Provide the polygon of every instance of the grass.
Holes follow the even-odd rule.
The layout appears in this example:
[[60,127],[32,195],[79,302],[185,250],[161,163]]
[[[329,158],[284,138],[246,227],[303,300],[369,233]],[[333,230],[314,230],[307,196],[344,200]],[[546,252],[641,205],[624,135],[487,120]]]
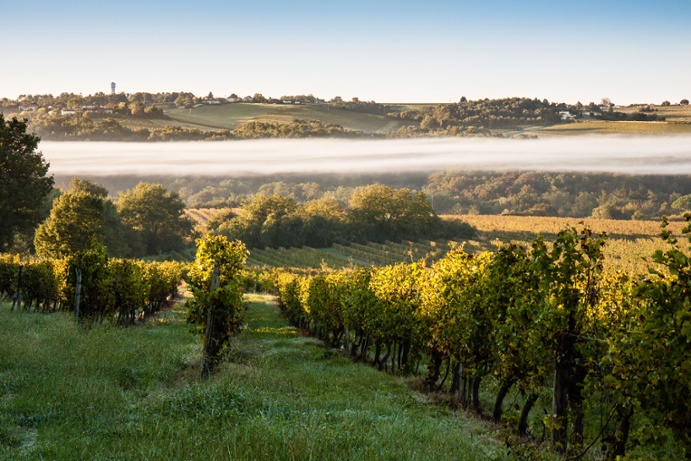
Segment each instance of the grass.
[[505,459],[506,453],[488,426],[442,406],[431,405],[424,396],[411,390],[404,380],[381,373],[367,366],[355,364],[311,338],[304,337],[278,317],[276,307],[265,297],[252,295],[249,304],[247,328],[235,340],[219,373],[208,381],[198,381],[200,340],[188,332],[179,306],[142,326],[124,329],[102,325],[87,329],[76,327],[70,316],[59,314],[46,315],[11,311],[5,303],[0,309],[0,459],[15,460],[53,459],[190,459],[275,460],[412,459]]
[[179,108],[166,111],[166,115],[178,122],[196,126],[200,128],[234,129],[237,125],[249,121],[260,121],[288,123],[296,119],[319,120],[325,123],[336,124],[348,129],[362,131],[366,133],[380,133],[394,131],[406,123],[381,116],[331,108],[327,105],[306,104],[302,105],[283,105],[234,103],[217,106],[204,106],[187,109]]
[[541,137],[548,136],[571,135],[604,134],[643,135],[686,135],[691,134],[691,123],[686,123],[680,124],[664,122],[608,121],[581,121],[572,123],[555,125],[531,131],[531,133]]

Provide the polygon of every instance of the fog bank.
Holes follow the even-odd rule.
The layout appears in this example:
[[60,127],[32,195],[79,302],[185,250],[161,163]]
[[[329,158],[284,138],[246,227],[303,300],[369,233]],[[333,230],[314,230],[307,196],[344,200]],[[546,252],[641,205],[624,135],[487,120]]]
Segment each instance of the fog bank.
[[282,173],[370,173],[421,172],[452,169],[475,170],[522,170],[612,172],[639,174],[691,174],[691,136],[645,137],[588,136],[539,139],[454,138],[433,138],[394,140],[339,140],[329,139],[265,140],[210,142],[123,143],[117,142],[41,142],[39,147],[50,164],[50,173],[57,175],[107,176],[111,175],[222,176],[266,175]]

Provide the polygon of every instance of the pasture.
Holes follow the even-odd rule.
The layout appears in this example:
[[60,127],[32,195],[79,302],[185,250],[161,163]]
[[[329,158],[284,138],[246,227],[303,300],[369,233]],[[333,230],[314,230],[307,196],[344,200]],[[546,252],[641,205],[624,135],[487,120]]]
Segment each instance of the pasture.
[[164,113],[176,122],[209,129],[233,129],[242,123],[252,121],[259,121],[279,123],[291,123],[294,119],[313,120],[318,120],[324,123],[336,124],[348,129],[360,131],[367,133],[383,133],[394,131],[404,125],[404,122],[391,119],[383,116],[368,114],[333,108],[325,104],[305,104],[301,105],[233,103],[216,106],[203,106],[191,108],[178,108],[169,110]]

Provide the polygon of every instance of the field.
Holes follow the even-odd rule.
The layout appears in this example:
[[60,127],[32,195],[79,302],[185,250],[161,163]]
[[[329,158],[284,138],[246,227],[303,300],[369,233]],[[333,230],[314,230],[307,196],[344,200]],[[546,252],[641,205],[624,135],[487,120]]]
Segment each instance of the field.
[[[607,263],[612,270],[641,273],[650,265],[650,258],[655,250],[667,248],[659,236],[661,230],[659,221],[612,220],[604,219],[483,215],[446,215],[444,219],[459,219],[475,227],[479,234],[477,238],[452,241],[413,241],[359,244],[354,243],[341,245],[335,244],[330,248],[251,249],[248,265],[256,267],[291,267],[320,269],[325,266],[334,269],[351,266],[378,266],[425,259],[431,262],[444,255],[451,245],[463,244],[468,252],[495,250],[500,242],[520,242],[527,244],[541,234],[547,241],[553,240],[558,232],[567,227],[581,227],[581,221],[597,233],[606,232],[609,237],[605,251]],[[188,209],[185,213],[201,226],[205,225],[215,209]],[[668,229],[678,236],[685,223],[680,221],[671,221]]]
[[[414,125],[414,122],[390,119],[384,116],[368,114],[333,108],[326,104],[308,104],[298,105],[276,104],[235,103],[219,105],[202,105],[191,108],[177,108],[171,105],[162,107],[167,119],[145,119],[117,116],[118,121],[124,126],[131,129],[142,128],[154,129],[169,125],[180,127],[214,131],[224,129],[232,130],[240,124],[250,121],[261,121],[279,123],[288,123],[296,119],[315,120],[370,134],[379,134],[392,132],[406,125]],[[563,123],[546,127],[531,127],[515,130],[493,130],[498,134],[506,136],[535,136],[542,137],[584,135],[593,134],[686,135],[691,134],[691,106],[652,106],[653,114],[666,117],[666,122],[615,122],[585,119],[570,123]],[[392,111],[433,107],[433,104],[393,104]],[[615,109],[628,114],[639,111],[639,105]]]
[[[667,118],[664,122],[609,121],[593,120],[586,120],[529,130],[529,133],[541,137],[551,136],[600,134],[645,135],[686,135],[691,134],[691,105],[680,106],[676,105],[672,106],[650,106],[655,111],[650,113]],[[615,111],[630,114],[638,112],[641,106],[631,106],[627,107],[617,107]]]
[[691,123],[646,122],[624,121],[577,121],[573,123],[561,124],[530,131],[530,133],[540,137],[549,136],[601,134],[644,135],[686,135],[691,134]]
[[220,373],[205,382],[198,379],[201,341],[187,330],[180,305],[139,327],[126,329],[98,325],[90,329],[77,328],[70,316],[61,313],[50,315],[11,311],[6,303],[0,306],[0,460],[66,459],[155,460],[172,459],[201,460],[304,460],[424,459],[443,460],[506,459],[506,453],[494,428],[476,419],[432,403],[425,396],[410,389],[406,381],[350,361],[316,341],[302,336],[277,315],[276,307],[269,297],[250,295],[247,327],[234,341]]
[[[605,247],[606,264],[609,269],[641,274],[646,272],[651,263],[650,258],[654,251],[668,247],[659,237],[661,229],[659,221],[641,221],[545,217],[498,216],[480,215],[464,215],[462,216],[446,216],[447,219],[460,219],[475,227],[480,235],[478,241],[470,242],[471,248],[482,249],[491,249],[497,245],[493,242],[530,242],[540,235],[544,236],[547,241],[554,239],[557,233],[566,227],[581,227],[580,222],[584,223],[597,233],[607,232],[609,238]],[[668,229],[676,235],[680,235],[685,222],[670,222]]]
[[179,108],[168,110],[164,113],[176,122],[207,129],[233,129],[239,124],[250,121],[259,121],[285,123],[291,122],[295,119],[312,120],[318,120],[325,123],[340,125],[344,128],[361,131],[368,133],[382,133],[394,131],[405,123],[381,116],[331,108],[327,105],[308,104],[302,105],[282,105],[235,103],[216,106],[203,106],[191,108]]

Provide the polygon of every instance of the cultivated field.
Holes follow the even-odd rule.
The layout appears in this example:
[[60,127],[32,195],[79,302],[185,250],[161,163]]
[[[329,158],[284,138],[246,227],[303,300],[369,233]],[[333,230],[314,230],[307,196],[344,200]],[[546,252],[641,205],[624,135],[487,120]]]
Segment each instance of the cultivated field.
[[[652,135],[674,135],[691,134],[691,105],[677,106],[651,106],[651,114],[666,117],[665,121],[661,122],[653,121],[649,122],[623,121],[584,120],[571,123],[561,124],[530,130],[530,133],[542,137],[550,136],[595,134]],[[630,114],[638,112],[641,106],[631,106],[627,107],[617,107],[615,111]]]
[[[609,238],[605,247],[606,264],[610,270],[620,270],[631,273],[644,274],[652,264],[651,256],[658,249],[667,249],[668,245],[658,237],[661,230],[659,221],[630,221],[584,218],[531,217],[513,216],[463,215],[461,216],[446,216],[447,219],[460,219],[475,227],[480,235],[477,241],[469,242],[471,249],[494,249],[499,242],[518,242],[529,243],[541,234],[547,241],[554,239],[559,231],[567,227],[581,228],[581,221],[594,232],[599,233],[606,232]],[[671,222],[667,229],[679,236],[685,222]]]
[[[658,237],[661,230],[659,221],[631,221],[602,219],[482,215],[446,215],[444,219],[459,219],[478,229],[478,237],[471,239],[458,239],[450,241],[387,242],[383,244],[369,243],[365,245],[353,243],[346,245],[335,244],[330,248],[251,249],[248,265],[258,267],[290,267],[318,269],[325,266],[334,269],[350,266],[379,266],[425,259],[431,262],[443,256],[452,245],[463,244],[467,252],[494,251],[501,242],[519,242],[527,245],[541,234],[548,242],[554,239],[558,232],[568,227],[581,228],[583,223],[596,233],[606,232],[609,237],[605,248],[606,260],[609,269],[644,274],[652,264],[651,256],[657,249],[667,249],[667,244]],[[191,209],[185,213],[203,227],[215,209]],[[678,236],[686,222],[672,221],[667,228]]]
[[404,122],[391,119],[381,116],[331,108],[327,105],[310,104],[298,105],[283,105],[234,103],[217,106],[203,106],[191,108],[178,108],[169,110],[164,113],[176,122],[194,125],[198,128],[234,129],[239,124],[250,121],[259,121],[283,123],[291,123],[294,119],[313,120],[318,120],[325,123],[340,125],[344,128],[361,131],[368,133],[383,133],[393,131],[404,125]]

